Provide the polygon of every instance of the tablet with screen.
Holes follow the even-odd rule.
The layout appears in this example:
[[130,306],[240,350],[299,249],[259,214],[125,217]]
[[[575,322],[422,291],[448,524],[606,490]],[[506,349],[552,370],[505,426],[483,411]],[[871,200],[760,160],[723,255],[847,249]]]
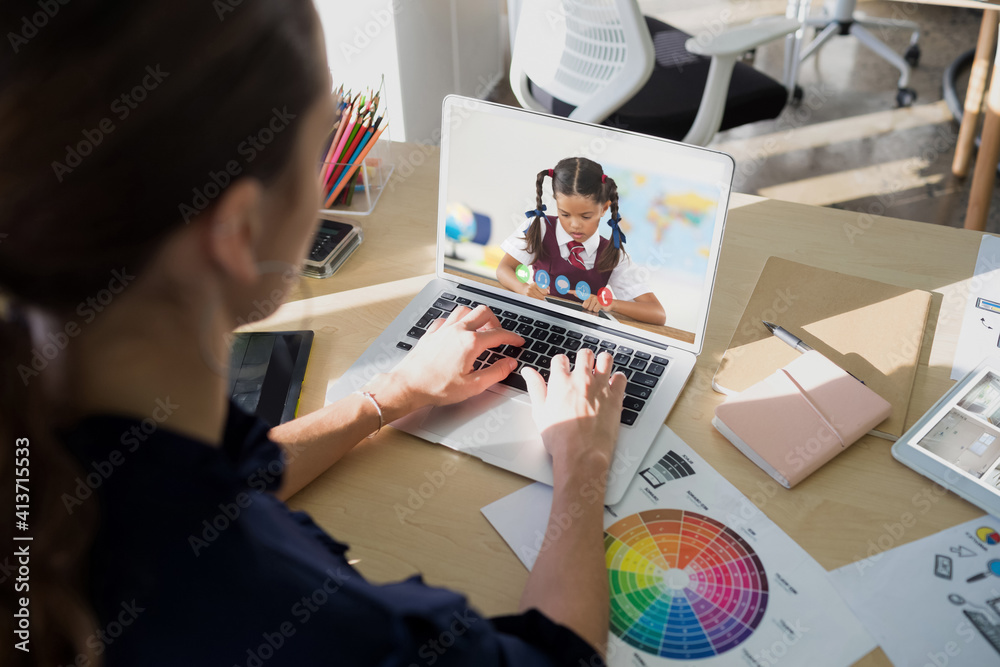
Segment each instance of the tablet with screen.
[[1000,358],[989,358],[961,380],[945,395],[892,446],[892,454],[898,460],[995,516],[1000,517]]
[[[579,303],[574,302],[556,297],[550,296],[546,296],[545,301],[580,312],[584,312],[583,306]],[[602,319],[609,320],[618,321],[616,317],[611,316],[608,312],[601,310],[592,314]]]

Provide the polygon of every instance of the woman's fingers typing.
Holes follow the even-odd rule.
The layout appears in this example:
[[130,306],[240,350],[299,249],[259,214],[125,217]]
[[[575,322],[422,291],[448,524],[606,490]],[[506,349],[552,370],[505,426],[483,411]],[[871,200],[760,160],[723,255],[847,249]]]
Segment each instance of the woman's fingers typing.
[[481,392],[494,383],[504,379],[517,365],[513,360],[505,359],[478,370],[474,368],[476,359],[486,350],[505,345],[522,346],[525,340],[516,333],[501,328],[496,317],[488,307],[482,305],[472,310],[464,306],[457,306],[446,319],[438,319],[429,326],[426,333],[393,372],[401,385],[419,396],[419,403],[441,405],[457,402]]

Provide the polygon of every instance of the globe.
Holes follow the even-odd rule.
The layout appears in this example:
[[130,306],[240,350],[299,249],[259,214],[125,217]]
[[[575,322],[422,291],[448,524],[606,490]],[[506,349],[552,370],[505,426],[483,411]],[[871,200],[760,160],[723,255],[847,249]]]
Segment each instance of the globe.
[[474,214],[468,207],[463,204],[457,203],[451,203],[446,206],[446,237],[456,242],[468,242],[475,238],[477,231],[477,226]]

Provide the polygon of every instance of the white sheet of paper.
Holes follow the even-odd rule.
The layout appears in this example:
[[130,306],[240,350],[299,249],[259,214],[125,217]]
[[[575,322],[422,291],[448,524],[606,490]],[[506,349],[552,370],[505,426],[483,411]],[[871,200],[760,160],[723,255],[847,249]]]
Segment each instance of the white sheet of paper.
[[[673,432],[663,426],[621,503],[605,509],[605,523],[612,594],[612,624],[607,662],[613,667],[667,665],[679,660],[705,667],[724,665],[850,665],[875,648],[875,643],[833,588],[824,569]],[[536,483],[483,508],[482,512],[530,570],[543,543],[552,501],[552,487]],[[789,493],[771,481],[766,493]]]
[[518,558],[527,569],[531,570],[542,544],[552,503],[552,487],[540,482],[536,482],[482,508],[482,513],[514,551]]
[[950,379],[958,380],[970,372],[985,358],[992,355],[1000,355],[1000,313],[977,307],[977,303],[980,297],[1000,304],[1000,237],[985,235],[982,239],[973,278],[969,282],[969,291]]
[[[831,572],[830,579],[893,663],[897,665],[938,665],[978,667],[1000,663],[1000,641],[987,639],[987,633],[1000,634],[1000,520],[986,515],[919,540],[874,555]],[[894,533],[905,531],[903,524],[886,528],[889,544],[903,537]],[[986,633],[975,628],[973,615],[986,622]]]

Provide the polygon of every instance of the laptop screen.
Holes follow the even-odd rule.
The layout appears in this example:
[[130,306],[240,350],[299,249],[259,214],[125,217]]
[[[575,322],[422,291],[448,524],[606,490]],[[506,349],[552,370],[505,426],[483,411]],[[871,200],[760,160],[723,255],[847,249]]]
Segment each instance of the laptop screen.
[[537,305],[541,304],[622,332],[636,334],[698,353],[701,349],[733,176],[733,160],[724,154],[643,135],[451,95],[444,102],[438,223],[438,274]]

